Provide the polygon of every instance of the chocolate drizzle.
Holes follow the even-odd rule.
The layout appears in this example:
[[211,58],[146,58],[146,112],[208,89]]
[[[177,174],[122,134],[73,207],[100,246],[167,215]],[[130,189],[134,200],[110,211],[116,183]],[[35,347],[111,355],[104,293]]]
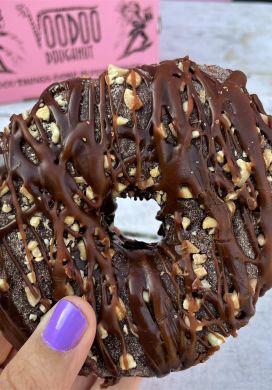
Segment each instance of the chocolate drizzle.
[[[258,296],[263,294],[272,286],[272,214],[271,191],[263,154],[263,139],[272,144],[271,118],[266,115],[258,98],[247,93],[245,75],[239,71],[229,72],[224,80],[219,80],[206,68],[200,67],[186,57],[176,61],[165,61],[158,65],[138,67],[130,73],[131,83],[117,88],[111,83],[109,75],[105,73],[97,81],[84,79],[69,80],[64,83],[67,94],[68,108],[63,110],[54,97],[55,85],[48,88],[26,118],[14,114],[8,131],[1,136],[1,166],[2,188],[7,184],[16,217],[0,229],[1,242],[22,277],[22,284],[29,288],[36,300],[41,296],[44,304],[46,300],[38,283],[31,283],[9,246],[5,237],[15,229],[19,230],[30,270],[35,270],[35,260],[29,249],[25,230],[34,214],[40,213],[49,219],[54,229],[49,251],[32,227],[32,233],[37,239],[54,285],[52,296],[54,302],[67,295],[73,284],[75,293],[86,298],[97,312],[98,323],[110,334],[118,338],[126,370],[121,371],[118,362],[110,353],[101,334],[97,333],[95,346],[108,374],[113,377],[132,374],[137,371],[130,370],[127,340],[124,334],[122,321],[127,321],[130,336],[138,339],[152,374],[161,376],[175,370],[184,369],[204,360],[219,347],[208,339],[210,333],[219,341],[246,324],[254,313]],[[130,241],[110,228],[115,208],[113,197],[122,195],[144,197],[164,196],[158,217],[164,226],[167,217],[171,218],[175,230],[170,241],[166,233],[158,244],[146,244]],[[206,215],[217,221],[213,236],[212,252],[208,255],[216,280],[216,288],[205,288],[193,265],[193,259],[183,225],[184,197],[180,194],[183,187],[187,187],[192,195],[186,198],[196,201]],[[14,324],[18,315],[14,304],[9,303],[7,291],[0,294],[1,327],[8,338],[17,346],[22,344],[22,331],[14,332],[14,338],[10,333],[10,324]],[[226,201],[228,194],[236,193],[234,208],[239,208],[253,252],[251,257],[244,252],[233,231],[233,216]],[[84,243],[87,261],[85,269],[80,269],[64,241],[67,234]],[[21,208],[15,183],[18,178],[34,200],[26,211]],[[127,272],[125,280],[119,281],[114,260],[117,255],[122,256]],[[55,123],[60,132],[60,141],[54,144],[48,135],[46,123]],[[122,159],[121,139],[133,141],[134,152]],[[159,177],[148,182],[144,169],[145,166],[158,166]],[[128,112],[124,104],[125,87],[132,91],[133,105]],[[253,213],[259,214],[258,231],[264,235],[265,244],[259,247]],[[22,144],[27,144],[35,154],[39,164],[35,164],[22,150]],[[81,176],[92,191],[92,197],[76,183],[75,176]],[[82,95],[87,90],[86,119],[81,120]],[[175,301],[164,284],[162,274],[166,274],[175,294]],[[65,221],[71,215],[80,228],[74,231]],[[49,118],[41,118],[37,113],[42,107],[49,107]],[[119,110],[128,114],[127,123],[118,124]],[[28,129],[35,124],[41,139],[34,137]],[[120,289],[125,289],[128,299],[125,305],[120,298]],[[256,289],[248,270],[251,265],[255,270]],[[97,266],[99,271],[99,288],[95,283],[94,276]],[[224,167],[217,157],[219,150],[224,153]],[[67,164],[73,164],[75,175],[68,171]],[[250,172],[243,178],[243,163]],[[231,298],[234,291],[238,298],[238,304]],[[159,271],[158,262],[164,265],[164,272]],[[237,155],[243,153],[247,157],[238,159]],[[79,205],[75,200],[75,195],[81,200]],[[141,87],[136,84],[140,75]],[[152,110],[144,110],[149,103]],[[98,306],[98,293],[102,298]],[[0,266],[5,267],[1,256]]]

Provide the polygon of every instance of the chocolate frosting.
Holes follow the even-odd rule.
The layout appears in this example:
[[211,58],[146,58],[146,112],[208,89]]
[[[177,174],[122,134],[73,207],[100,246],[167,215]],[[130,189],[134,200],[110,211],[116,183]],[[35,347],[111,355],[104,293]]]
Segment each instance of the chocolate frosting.
[[[60,106],[54,97],[54,85],[47,88],[26,118],[21,115],[12,115],[10,127],[1,137],[1,152],[0,159],[2,187],[7,184],[16,218],[0,228],[1,244],[21,275],[22,285],[29,288],[34,297],[42,297],[41,302],[46,305],[39,283],[32,283],[14,255],[5,237],[18,227],[30,270],[34,270],[34,259],[28,246],[25,230],[32,216],[39,211],[49,219],[53,227],[53,239],[49,252],[40,241],[43,257],[53,281],[52,302],[56,301],[67,295],[69,283],[73,281],[77,295],[84,296],[97,313],[98,322],[107,332],[119,338],[124,368],[121,372],[118,360],[109,353],[101,333],[97,332],[95,347],[110,377],[133,374],[127,343],[121,324],[126,319],[131,337],[137,337],[153,375],[162,376],[172,371],[184,369],[204,360],[216,350],[225,336],[232,335],[254,315],[256,299],[272,286],[272,201],[262,139],[270,146],[272,139],[272,121],[255,95],[249,95],[246,90],[246,76],[240,71],[229,72],[223,81],[214,76],[208,67],[200,67],[187,58],[163,62],[158,65],[142,66],[118,75],[121,93],[119,97],[113,94],[116,87],[109,72],[101,75],[99,80],[75,79],[64,82],[68,104],[67,110]],[[115,207],[113,198],[132,194],[136,197],[148,197],[165,196],[158,217],[164,224],[169,216],[174,227],[171,240],[164,229],[162,241],[154,244],[146,244],[128,240],[111,228]],[[185,236],[185,229],[183,225],[184,198],[192,199],[216,224],[213,234],[212,250],[209,254],[216,280],[216,288],[205,288],[194,267],[192,250]],[[29,328],[22,321],[8,290],[4,292],[0,290],[1,329],[8,338],[18,349],[30,334]],[[226,199],[232,193],[236,194],[234,205],[240,211],[254,256],[247,255],[239,243],[233,228],[233,216]],[[65,232],[84,242],[87,261],[87,272],[83,275],[65,244]],[[18,191],[14,183],[19,178],[34,200],[28,211],[23,211],[18,199]],[[67,168],[69,162],[92,190],[93,196],[88,196],[80,188]],[[125,278],[119,282],[114,261],[116,252],[122,257],[128,269]],[[44,122],[56,123],[60,133],[60,142],[56,145],[50,140]],[[125,89],[129,89],[132,104],[126,103],[129,109],[127,123],[120,124],[120,109],[124,110]],[[173,288],[176,300],[169,294],[157,265],[159,260],[164,267]],[[159,171],[157,179],[147,181],[144,171],[145,164],[157,164]],[[121,154],[121,139],[131,140],[134,146],[133,153],[126,157]],[[101,303],[97,302],[97,289],[93,276],[97,266],[100,273]],[[22,144],[27,144],[35,154],[39,164],[34,164],[23,151]],[[73,216],[80,226],[79,231],[73,231],[64,221],[69,216]],[[41,118],[37,113],[43,107],[49,107],[49,119]],[[126,289],[128,299],[125,304],[120,299],[120,284]],[[35,123],[41,138],[37,140],[28,129]],[[264,245],[259,246],[257,235],[261,232],[265,239]],[[86,117],[82,120],[81,113],[84,103],[88,105]],[[245,162],[249,173],[245,179],[241,161]],[[219,150],[223,152],[225,166],[217,158]],[[250,265],[255,269],[254,279],[248,272]],[[79,206],[74,199],[75,194],[84,202]],[[237,159],[236,155],[243,152],[246,160]],[[182,196],[182,189],[189,189],[189,196]],[[258,212],[258,227],[253,217]],[[0,264],[4,269],[4,259],[1,255]],[[218,342],[211,341],[211,333]],[[234,302],[234,291],[239,302]],[[53,244],[57,249],[53,255]],[[143,116],[145,125],[141,125]]]

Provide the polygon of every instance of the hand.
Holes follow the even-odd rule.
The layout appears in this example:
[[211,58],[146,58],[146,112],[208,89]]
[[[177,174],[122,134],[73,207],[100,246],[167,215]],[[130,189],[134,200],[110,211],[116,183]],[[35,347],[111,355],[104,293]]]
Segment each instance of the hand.
[[[83,377],[79,377],[78,374],[86,358],[94,339],[96,331],[96,320],[94,312],[86,301],[78,297],[67,297],[61,301],[45,315],[35,331],[17,354],[0,333],[0,366],[5,366],[0,375],[0,389],[27,390],[64,390],[68,389],[77,390],[89,390],[93,381],[93,376]],[[120,390],[134,390],[138,389],[140,378],[128,378],[123,380],[112,388]],[[92,390],[99,389],[104,380],[98,380],[92,388]]]

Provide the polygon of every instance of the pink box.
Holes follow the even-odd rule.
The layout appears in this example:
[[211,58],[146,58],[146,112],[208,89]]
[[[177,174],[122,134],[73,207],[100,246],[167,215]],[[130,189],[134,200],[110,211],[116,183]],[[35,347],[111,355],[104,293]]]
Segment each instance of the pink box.
[[11,0],[1,0],[0,5],[0,103],[20,100],[39,96],[43,89],[51,83],[73,77],[87,75],[93,77],[104,71],[108,64],[112,63],[121,66],[133,66],[143,63],[153,63],[158,61],[159,55],[158,21],[159,13],[159,0],[142,0],[138,1],[122,0],[45,0],[38,1],[32,0],[15,1]]

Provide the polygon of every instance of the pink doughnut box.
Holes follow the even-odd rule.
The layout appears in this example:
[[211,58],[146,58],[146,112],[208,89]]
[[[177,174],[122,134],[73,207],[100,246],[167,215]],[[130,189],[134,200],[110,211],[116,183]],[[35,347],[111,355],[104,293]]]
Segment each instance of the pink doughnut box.
[[138,1],[122,0],[45,0],[23,0],[19,2],[12,0],[1,0],[0,5],[0,103],[4,103],[37,97],[49,84],[69,78],[90,76],[94,77],[104,71],[109,63],[121,66],[135,66],[141,63],[153,63],[159,61],[159,34],[158,29],[159,7],[159,0],[142,0]]

